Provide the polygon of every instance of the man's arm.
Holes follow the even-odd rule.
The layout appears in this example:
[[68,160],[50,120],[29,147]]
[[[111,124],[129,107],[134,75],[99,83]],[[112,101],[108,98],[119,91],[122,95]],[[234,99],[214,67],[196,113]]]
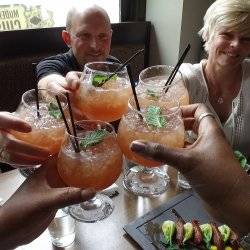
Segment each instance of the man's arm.
[[199,119],[203,113],[211,113],[205,106],[196,104],[184,107],[182,107],[182,112],[187,122],[185,125],[190,126],[188,129],[192,128],[197,131],[197,123],[199,123],[198,134],[198,138],[193,144],[186,148],[182,149],[170,149],[159,144],[143,141],[139,141],[133,142],[131,148],[133,151],[142,155],[173,166],[183,173],[194,189],[200,196],[206,204],[208,209],[213,216],[222,222],[226,223],[237,231],[243,234],[250,232],[250,177],[241,168],[239,163],[234,156],[233,152],[222,131],[213,117],[209,116],[203,116],[203,119]]

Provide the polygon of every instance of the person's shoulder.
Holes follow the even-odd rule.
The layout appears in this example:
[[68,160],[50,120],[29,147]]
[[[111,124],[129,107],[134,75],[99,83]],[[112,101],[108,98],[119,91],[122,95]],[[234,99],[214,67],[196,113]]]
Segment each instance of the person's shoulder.
[[40,62],[49,61],[53,61],[58,60],[62,61],[60,60],[67,60],[71,57],[70,56],[69,52],[64,52],[66,53],[61,53],[47,57],[41,60]]

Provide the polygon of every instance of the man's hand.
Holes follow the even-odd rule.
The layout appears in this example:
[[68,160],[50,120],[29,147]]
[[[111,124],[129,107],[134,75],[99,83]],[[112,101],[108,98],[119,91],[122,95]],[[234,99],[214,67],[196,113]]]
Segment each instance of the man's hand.
[[11,164],[24,165],[34,165],[39,164],[45,160],[49,157],[49,152],[46,150],[32,145],[17,139],[11,134],[11,130],[18,131],[23,133],[27,133],[31,132],[31,126],[21,119],[16,117],[12,114],[7,112],[0,112],[0,161]]
[[213,215],[233,227],[240,232],[249,232],[250,218],[249,214],[250,208],[250,199],[246,198],[250,196],[250,179],[247,175],[241,168],[238,162],[234,156],[232,148],[226,140],[223,132],[208,108],[203,104],[195,104],[181,107],[184,119],[185,127],[198,133],[198,139],[186,148],[176,149],[172,149],[159,144],[146,141],[134,141],[131,145],[131,150],[147,158],[153,159],[173,166],[183,173],[191,185],[206,203],[209,210]]
[[58,174],[55,159],[50,159],[47,163],[40,167],[33,175],[29,177],[3,206],[0,210],[0,235],[1,249],[12,249],[20,245],[28,243],[40,235],[47,227],[53,219],[58,208],[60,208],[85,201],[91,199],[95,194],[93,190],[82,190],[78,188],[68,187],[65,186]]

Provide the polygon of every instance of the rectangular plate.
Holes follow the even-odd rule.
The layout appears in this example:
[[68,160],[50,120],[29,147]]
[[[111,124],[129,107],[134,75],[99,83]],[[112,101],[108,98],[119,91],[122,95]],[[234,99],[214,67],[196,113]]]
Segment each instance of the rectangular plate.
[[[165,220],[171,220],[176,221],[177,219],[171,211],[174,208],[183,218],[187,222],[193,219],[197,219],[201,224],[213,221],[215,221],[205,210],[199,197],[191,191],[179,194],[168,202],[153,210],[149,212],[143,216],[128,224],[124,228],[125,232],[137,242],[141,248],[149,250],[162,249],[167,249],[159,242],[164,239],[162,231],[161,226]],[[192,249],[197,249],[195,248],[189,248]]]

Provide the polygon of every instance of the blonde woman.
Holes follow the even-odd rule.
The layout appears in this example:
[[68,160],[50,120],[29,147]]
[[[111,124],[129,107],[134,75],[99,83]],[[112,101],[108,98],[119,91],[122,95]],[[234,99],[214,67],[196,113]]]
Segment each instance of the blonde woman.
[[204,26],[199,32],[204,42],[204,47],[208,57],[197,64],[183,64],[180,69],[184,76],[189,93],[191,103],[197,103],[199,102],[207,104],[221,124],[227,138],[235,150],[239,150],[250,158],[250,135],[249,131],[250,125],[250,59],[246,59],[250,54],[250,0],[217,0],[208,9],[204,17]]

